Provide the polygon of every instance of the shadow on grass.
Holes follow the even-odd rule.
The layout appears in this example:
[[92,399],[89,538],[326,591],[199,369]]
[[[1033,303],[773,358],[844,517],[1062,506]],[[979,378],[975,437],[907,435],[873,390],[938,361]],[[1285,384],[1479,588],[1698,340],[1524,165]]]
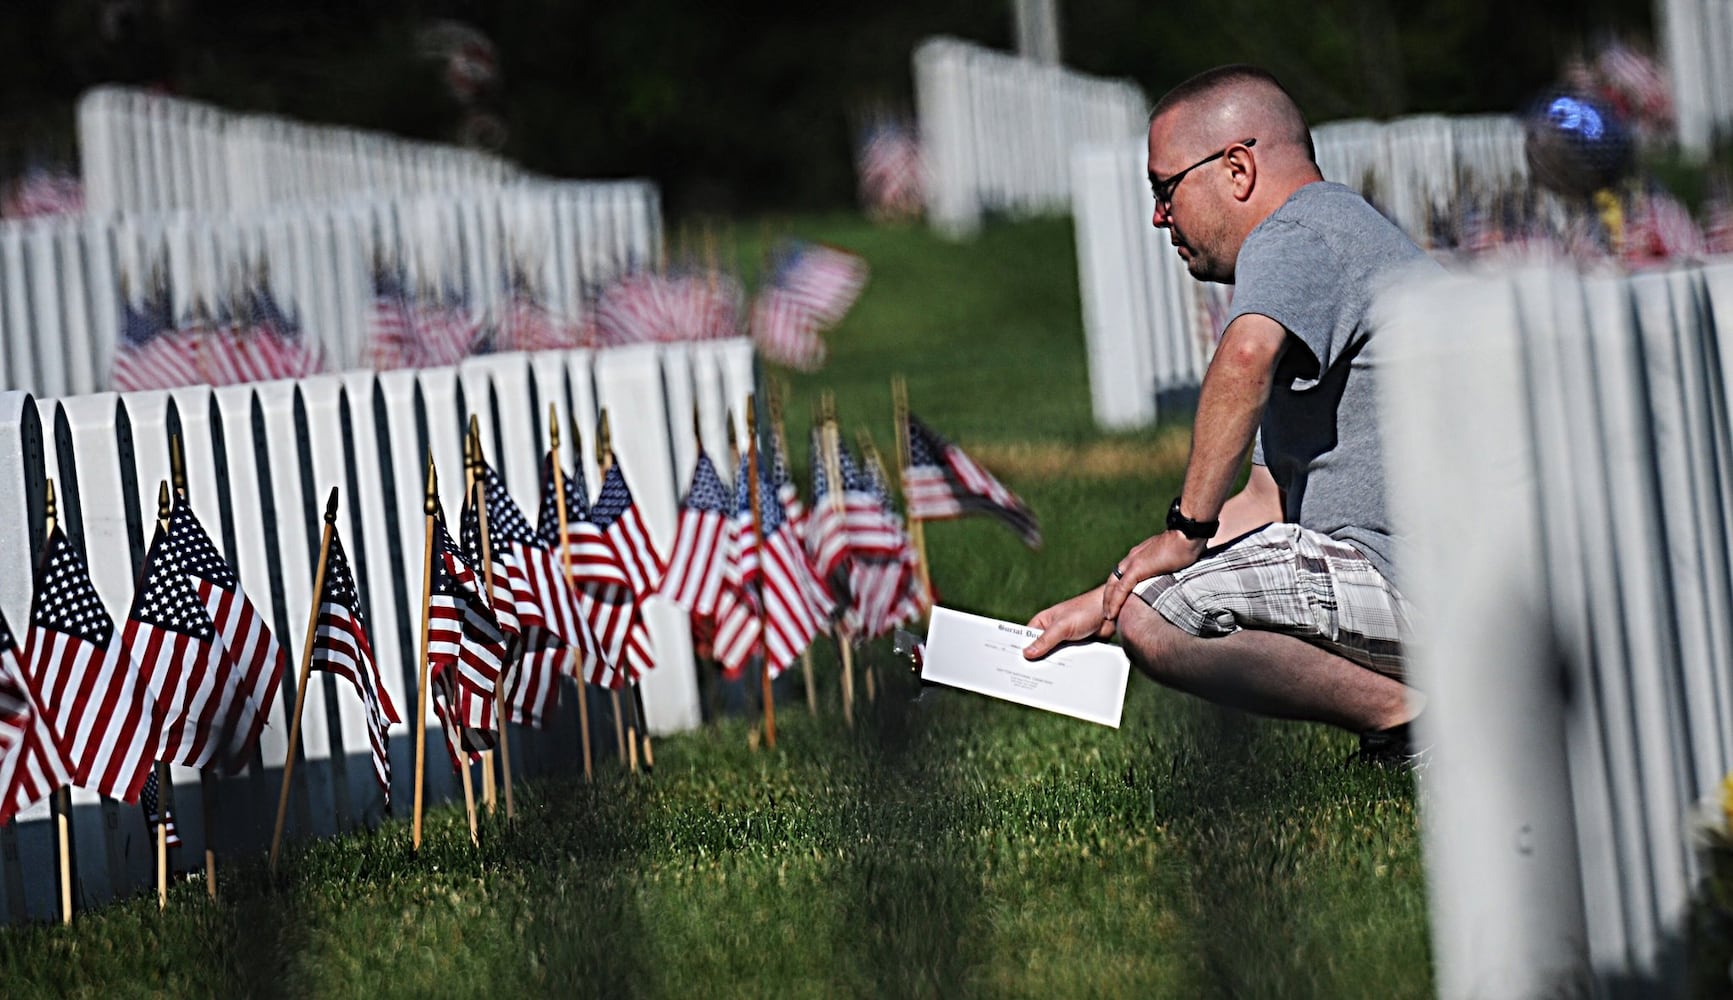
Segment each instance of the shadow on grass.
[[[916,701],[921,689],[901,669],[880,670],[886,682],[875,703],[856,720],[861,774],[847,827],[856,834],[844,871],[848,904],[845,939],[837,943],[837,953],[853,959],[857,974],[873,995],[904,997],[956,996],[968,992],[973,941],[978,941],[980,879],[959,843],[958,825],[965,790],[954,762],[969,729],[943,691],[930,688]],[[884,659],[883,649],[866,653]]]
[[1403,866],[1419,869],[1411,776],[1342,760],[1347,744],[1323,727],[1269,722],[1201,704],[1177,744],[1151,745],[1152,805],[1159,821],[1175,827],[1189,881],[1184,918],[1194,950],[1194,996],[1430,996],[1431,980],[1423,894],[1401,888],[1412,883],[1394,877]]

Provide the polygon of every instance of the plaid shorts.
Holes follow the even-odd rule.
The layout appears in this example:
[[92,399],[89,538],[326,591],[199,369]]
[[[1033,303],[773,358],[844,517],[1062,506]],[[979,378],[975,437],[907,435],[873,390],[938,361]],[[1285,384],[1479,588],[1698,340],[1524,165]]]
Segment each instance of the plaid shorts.
[[1289,634],[1400,681],[1403,676],[1403,648],[1410,634],[1411,608],[1393,585],[1353,546],[1291,523],[1274,523],[1205,553],[1198,562],[1182,570],[1141,582],[1133,591],[1174,626],[1199,637],[1219,637],[1244,629]]

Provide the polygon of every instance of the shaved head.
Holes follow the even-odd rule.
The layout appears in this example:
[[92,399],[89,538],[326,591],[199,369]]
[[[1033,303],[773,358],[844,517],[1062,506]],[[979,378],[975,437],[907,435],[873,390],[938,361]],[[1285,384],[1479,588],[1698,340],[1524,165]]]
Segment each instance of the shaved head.
[[1169,239],[1193,276],[1202,280],[1232,283],[1240,246],[1250,231],[1304,185],[1321,180],[1308,127],[1299,107],[1271,74],[1255,66],[1233,65],[1209,70],[1179,85],[1162,98],[1150,115],[1148,174],[1155,201],[1154,226],[1169,231]]
[[1306,162],[1316,161],[1310,131],[1299,106],[1271,73],[1251,65],[1228,65],[1205,71],[1176,86],[1159,101],[1149,117],[1152,125],[1159,121],[1169,124],[1168,135],[1172,141],[1211,145],[1256,135],[1266,147],[1289,144],[1303,151]]

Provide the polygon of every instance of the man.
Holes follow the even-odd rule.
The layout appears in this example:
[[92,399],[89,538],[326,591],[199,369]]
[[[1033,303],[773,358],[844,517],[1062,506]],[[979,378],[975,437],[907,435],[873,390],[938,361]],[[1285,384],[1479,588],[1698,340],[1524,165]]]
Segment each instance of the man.
[[[1277,717],[1326,722],[1361,734],[1363,757],[1396,761],[1408,753],[1407,726],[1418,700],[1403,682],[1401,652],[1410,612],[1393,581],[1393,531],[1387,517],[1375,396],[1375,340],[1367,315],[1375,293],[1404,269],[1434,267],[1407,237],[1348,188],[1321,179],[1304,116],[1273,76],[1251,66],[1228,66],[1202,73],[1166,95],[1151,114],[1147,168],[1155,196],[1154,226],[1165,231],[1194,278],[1236,285],[1230,315],[1202,385],[1182,493],[1171,504],[1166,529],[1128,551],[1102,586],[1042,611],[1029,623],[1046,631],[1025,650],[1035,660],[1064,642],[1118,635],[1135,662],[1158,682],[1237,708]],[[1228,497],[1256,433],[1253,466],[1245,489]]]

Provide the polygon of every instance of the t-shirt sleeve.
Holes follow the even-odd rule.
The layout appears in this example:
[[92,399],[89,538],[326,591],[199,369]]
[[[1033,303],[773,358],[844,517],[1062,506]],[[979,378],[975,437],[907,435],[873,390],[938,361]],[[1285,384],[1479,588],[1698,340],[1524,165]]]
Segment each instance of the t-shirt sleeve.
[[1242,315],[1259,314],[1274,320],[1305,345],[1317,363],[1317,371],[1294,381],[1293,389],[1308,389],[1349,345],[1339,342],[1340,319],[1347,303],[1341,286],[1347,275],[1337,255],[1313,229],[1291,222],[1273,221],[1254,231],[1247,239],[1236,262],[1235,289],[1228,324]]

